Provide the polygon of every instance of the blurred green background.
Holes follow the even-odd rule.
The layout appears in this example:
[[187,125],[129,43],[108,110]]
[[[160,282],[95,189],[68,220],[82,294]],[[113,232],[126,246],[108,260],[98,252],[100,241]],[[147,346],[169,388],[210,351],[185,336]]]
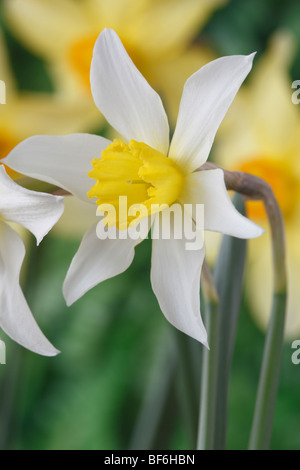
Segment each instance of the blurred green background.
[[[71,307],[66,307],[60,288],[70,262],[79,244],[79,239],[69,239],[51,235],[37,249],[31,240],[24,290],[29,304],[43,332],[62,353],[54,358],[40,357],[15,344],[1,332],[1,337],[7,345],[7,365],[0,365],[0,449],[125,449],[149,444],[151,449],[193,449],[187,413],[182,403],[184,378],[176,348],[179,339],[192,351],[195,358],[194,371],[195,383],[200,383],[200,366],[201,346],[177,332],[166,321],[160,311],[149,281],[151,246],[149,240],[137,247],[135,260],[127,272],[96,287]],[[218,55],[250,53],[255,50],[262,54],[272,33],[282,27],[291,30],[300,42],[300,3],[296,0],[232,0],[214,13],[201,32],[201,39],[213,46]],[[244,300],[238,330],[231,375],[228,441],[228,449],[247,449],[265,335],[254,324],[247,305]],[[275,449],[300,449],[300,365],[294,365],[291,360],[291,343],[287,342],[284,349],[281,377],[271,447]],[[54,87],[43,60],[33,55],[12,36],[2,21],[12,65],[20,90],[52,91]],[[298,49],[291,71],[291,80],[300,79],[300,49]],[[158,431],[152,435],[151,430],[159,416]],[[150,428],[146,433],[139,433],[142,423]],[[160,415],[161,405],[165,412]]]

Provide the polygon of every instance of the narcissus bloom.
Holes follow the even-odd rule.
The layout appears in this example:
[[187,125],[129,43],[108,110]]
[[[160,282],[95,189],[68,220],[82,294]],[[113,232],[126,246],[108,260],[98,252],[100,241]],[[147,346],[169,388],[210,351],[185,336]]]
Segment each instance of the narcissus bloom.
[[[300,269],[300,246],[299,242],[300,226],[300,142],[299,138],[300,122],[300,106],[292,103],[292,94],[298,92],[291,87],[292,83],[288,73],[295,45],[292,37],[283,32],[274,36],[267,51],[258,64],[248,84],[242,89],[232,107],[225,125],[219,132],[214,154],[217,162],[228,169],[245,171],[263,178],[271,185],[282,211],[285,223],[287,249],[288,299],[286,329],[287,336],[297,338],[300,332],[300,317],[299,313],[300,295],[299,287]],[[250,243],[249,258],[246,287],[252,310],[259,325],[265,329],[268,323],[271,308],[272,288],[272,260],[269,235]],[[249,201],[248,205],[249,217],[267,228],[267,219],[262,203]]]
[[[144,204],[149,210],[146,215],[152,215],[149,201],[168,205],[171,209],[173,204],[205,204],[204,228],[244,238],[257,237],[262,233],[262,229],[236,211],[226,191],[223,170],[197,171],[207,159],[218,127],[241,84],[251,68],[253,56],[234,56],[221,58],[206,65],[187,80],[182,96],[176,128],[170,145],[168,120],[159,96],[150,86],[131,61],[118,36],[113,30],[104,30],[96,41],[91,68],[91,89],[96,104],[108,121],[123,138],[112,142],[96,135],[78,134],[61,137],[39,136],[28,139],[15,148],[6,159],[6,164],[33,177],[56,184],[85,200],[92,201],[87,197],[96,197],[98,202],[110,203],[118,210],[119,196],[127,196],[130,204]],[[190,251],[185,249],[186,239],[176,239],[173,231],[169,240],[153,239],[151,278],[152,287],[165,316],[174,326],[205,344],[208,339],[201,319],[199,293],[201,268],[205,250]],[[85,235],[68,271],[63,291],[69,305],[98,283],[122,272],[131,264],[134,256],[134,248],[142,239],[123,238],[98,240],[95,224]],[[94,168],[89,176],[96,179],[96,185],[88,175],[92,168],[92,161]],[[157,213],[154,217],[154,225],[157,220]]]
[[[86,128],[90,126],[91,122],[86,103],[81,100],[76,100],[55,95],[29,92],[19,92],[17,88],[11,68],[4,38],[0,28],[0,78],[3,83],[3,88],[6,98],[6,104],[0,104],[0,162],[9,152],[13,148],[20,142],[33,134],[49,132],[54,133],[62,133],[75,132],[79,129]],[[21,176],[7,168],[7,170],[10,176],[15,179]]]
[[29,230],[35,235],[38,244],[57,221],[63,212],[63,198],[41,193],[30,191],[16,184],[7,174],[3,165],[0,168],[0,276],[1,280],[0,301],[0,327],[14,340],[23,346],[37,353],[48,356],[56,355],[58,351],[52,346],[42,333],[34,319],[22,292],[19,282],[20,272],[25,254],[25,248],[21,239],[15,231],[11,228],[10,223],[17,223]]
[[211,51],[202,44],[194,44],[200,29],[216,9],[226,1],[222,0],[92,0],[8,0],[3,3],[6,21],[16,36],[28,47],[47,61],[58,88],[64,93],[87,98],[98,125],[100,117],[90,95],[89,71],[94,44],[100,31],[106,27],[114,29],[119,35],[133,61],[152,86],[159,90],[175,120],[183,84],[189,75],[214,58]]

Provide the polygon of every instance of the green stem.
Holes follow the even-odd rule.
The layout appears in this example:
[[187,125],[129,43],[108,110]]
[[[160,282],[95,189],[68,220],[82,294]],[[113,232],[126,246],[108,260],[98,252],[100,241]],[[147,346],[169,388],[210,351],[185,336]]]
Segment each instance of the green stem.
[[[223,236],[221,247],[214,270],[214,280],[218,291],[220,307],[219,312],[218,367],[218,377],[216,413],[215,444],[215,449],[222,450],[226,449],[229,383],[232,359],[235,341],[236,332],[240,311],[246,253],[246,240],[228,236]],[[242,195],[234,194],[233,203],[240,213],[245,214],[245,207]]]
[[286,287],[285,238],[284,226],[282,214],[272,190],[266,186],[262,191],[262,197],[268,217],[272,236],[273,267],[274,277],[274,287],[273,302],[270,322],[268,328],[265,344],[254,415],[249,445],[249,449],[268,449],[270,444],[273,421],[280,374],[282,350],[283,346],[286,306],[287,300]]
[[[197,360],[201,355],[202,349],[201,345],[191,338],[176,330],[174,330],[177,342],[178,357],[180,374],[178,374],[178,391],[180,395],[179,402],[182,409],[188,433],[188,437],[191,447],[189,448],[195,448],[197,435],[198,419],[195,411],[198,407],[200,390],[200,362],[196,370],[195,363],[195,359],[194,354],[197,353]],[[196,346],[195,347],[195,351],[192,350],[192,346]],[[196,345],[192,345],[194,341]]]
[[[271,317],[267,332],[254,415],[249,445],[250,449],[265,449],[269,447],[278,388],[284,333],[284,329],[286,306],[286,287],[287,283],[285,257],[285,234],[283,216],[270,185],[263,180],[253,175],[240,172],[232,172],[224,170],[224,176],[227,189],[232,189],[242,194],[251,200],[263,200],[271,230],[272,240],[274,287],[273,303]],[[207,163],[201,169],[209,169],[216,168],[215,164]]]
[[281,359],[283,341],[286,299],[286,293],[275,294],[273,299],[272,314],[267,334],[260,377],[253,422],[249,446],[249,450],[259,450],[268,449],[270,443],[274,412],[277,394],[279,380]]
[[208,342],[211,348],[209,351],[206,347],[203,352],[202,378],[201,387],[200,411],[197,450],[212,450],[214,446],[215,420],[216,412],[217,382],[218,360],[218,317],[219,306],[217,301],[212,299],[206,299],[205,312],[206,325],[208,336]]

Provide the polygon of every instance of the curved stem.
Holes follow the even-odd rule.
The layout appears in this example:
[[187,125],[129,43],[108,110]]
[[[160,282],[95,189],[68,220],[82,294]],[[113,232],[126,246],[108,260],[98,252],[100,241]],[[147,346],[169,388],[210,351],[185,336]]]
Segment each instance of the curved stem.
[[[238,171],[230,171],[222,169],[224,173],[224,178],[226,186],[228,190],[233,190],[243,195],[249,200],[261,200],[264,204],[270,225],[272,238],[272,246],[274,270],[274,289],[275,293],[282,293],[286,291],[286,286],[287,282],[286,277],[285,244],[285,237],[283,217],[280,209],[271,187],[267,182],[256,176]],[[220,168],[220,167],[212,163],[208,162],[202,166],[200,170],[206,170]]]
[[[266,337],[255,408],[249,446],[250,449],[265,449],[269,447],[279,380],[284,333],[287,295],[286,296],[287,282],[285,252],[285,239],[284,226],[282,214],[270,185],[260,178],[246,173],[223,170],[226,187],[242,194],[248,199],[255,200],[263,200],[271,229],[274,272],[274,291],[271,317]],[[205,163],[200,170],[218,168],[213,163]]]

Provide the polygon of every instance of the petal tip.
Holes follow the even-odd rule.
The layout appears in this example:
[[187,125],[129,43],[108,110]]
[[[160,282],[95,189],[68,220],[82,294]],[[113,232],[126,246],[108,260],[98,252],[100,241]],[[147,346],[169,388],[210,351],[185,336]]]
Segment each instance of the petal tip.
[[64,286],[63,289],[63,296],[65,300],[67,307],[70,307],[74,302],[71,298],[70,300],[70,296],[65,292]]
[[46,356],[49,357],[54,357],[62,353],[61,352],[61,351],[55,348],[53,348],[53,350],[51,352],[43,354]]
[[253,60],[257,53],[257,51],[254,51],[254,52],[250,54],[247,56],[249,59],[249,60],[253,61]]
[[248,238],[257,238],[266,233],[266,230],[261,227],[258,225],[254,223],[253,224],[253,231],[251,235],[252,236]]
[[62,293],[63,291],[63,296],[65,300],[67,307],[68,307],[72,306],[79,297],[76,298],[76,296],[70,292],[69,287],[67,284],[67,278],[66,278],[63,284]]
[[[57,206],[57,209],[54,221],[55,222],[51,223],[50,227],[46,227],[46,228],[42,233],[38,235],[36,233],[36,239],[37,245],[38,247],[45,236],[46,236],[53,227],[58,221],[62,215],[64,211],[64,197],[60,196],[56,196],[52,195],[53,201]],[[51,196],[49,195],[47,194],[47,196]],[[43,194],[45,193],[40,193]]]

